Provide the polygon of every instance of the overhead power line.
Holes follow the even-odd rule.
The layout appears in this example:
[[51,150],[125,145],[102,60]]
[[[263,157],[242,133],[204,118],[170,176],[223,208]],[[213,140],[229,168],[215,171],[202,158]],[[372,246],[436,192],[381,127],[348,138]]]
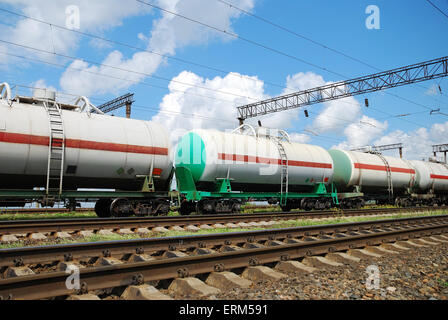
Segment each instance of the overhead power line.
[[[102,36],[95,35],[90,33],[84,32],[74,29],[70,29],[64,26],[59,25],[52,23],[23,14],[2,8],[0,8],[0,11],[27,19],[53,27],[69,32],[75,33],[84,36],[99,40],[113,44],[125,47],[138,51],[145,52],[185,64],[199,67],[224,74],[229,75],[233,77],[242,78],[256,82],[260,81],[249,76],[243,75],[238,75],[229,71],[216,67],[207,65],[192,61],[172,56],[151,50],[126,43],[119,41],[106,38]],[[281,88],[292,89],[284,85],[278,84],[268,81],[262,81],[269,85]]]
[[[288,33],[321,47],[332,52],[347,58],[377,71],[381,71],[383,70],[357,58],[341,51],[330,47],[322,43],[305,36],[285,27],[280,25],[265,18],[247,11],[238,7],[227,1],[221,0],[215,0],[226,5],[247,15],[263,22]],[[419,84],[415,85],[425,90],[429,90],[429,88]],[[441,102],[437,99],[430,97],[438,102]],[[402,97],[396,96],[400,99]]]
[[200,21],[186,16],[163,8],[158,6],[151,3],[140,0],[134,0],[138,2],[156,9],[170,14],[200,25],[216,31],[220,32],[235,38],[265,49],[278,54],[289,58],[303,63],[324,71],[341,77],[345,77],[345,76],[337,72],[329,70],[329,69],[303,59],[291,54],[287,53],[250,39],[246,38],[234,33],[219,28]]
[[431,1],[430,0],[426,0],[429,4],[442,14],[447,18],[448,18],[448,15],[437,6]]
[[[0,11],[2,11],[32,20],[38,22],[46,24],[52,27],[56,27],[68,31],[75,32],[79,34],[91,37],[112,43],[124,46],[138,50],[144,51],[162,56],[171,59],[179,61],[185,63],[200,66],[223,73],[227,73],[231,76],[248,79],[252,81],[258,81],[258,79],[254,79],[248,76],[234,74],[229,71],[224,71],[217,68],[204,65],[178,58],[173,57],[130,45],[125,43],[113,40],[83,32],[75,30],[69,29],[65,27],[53,24],[45,21],[8,10],[0,8]],[[388,92],[385,94],[388,94],[402,100],[415,105],[423,107],[429,110],[432,109],[428,107],[416,102]],[[297,89],[288,88],[288,87],[272,83],[267,81],[263,81],[264,83],[279,87],[295,90]],[[161,10],[165,10],[163,9],[157,6],[147,3],[144,4],[149,5]],[[182,16],[184,18],[190,21],[200,23],[193,19]],[[161,78],[154,75],[150,76],[157,79]],[[162,80],[171,81],[171,79],[162,78]],[[249,99],[258,100],[257,99],[245,97]],[[169,12],[176,15],[176,14],[166,10],[165,11]],[[56,54],[53,51],[52,54]],[[332,49],[334,51],[338,51],[333,49]],[[354,58],[356,60],[360,60],[355,58]],[[154,87],[158,86],[152,85]]]
[[185,82],[177,80],[167,78],[146,73],[114,66],[105,64],[98,62],[84,59],[63,54],[57,53],[25,45],[12,42],[1,39],[0,38],[0,42],[10,45],[16,46],[35,51],[47,54],[54,55],[75,61],[78,60],[86,62],[95,65],[112,69],[125,72],[131,73],[139,75],[169,82],[173,82],[191,87],[195,87],[209,91],[217,92],[222,94],[229,95],[252,100],[259,100],[256,98],[240,95],[235,93],[214,89]]
[[[321,66],[315,64],[304,60],[300,58],[265,45],[241,36],[208,24],[175,12],[165,9],[151,3],[140,0],[134,0],[136,1],[156,9],[170,14],[200,25],[236,38],[273,52],[277,53],[286,57],[299,61],[324,71],[344,78],[349,78],[349,77]],[[386,91],[386,94],[393,96],[404,101],[406,101],[415,105],[423,107],[429,110],[432,109],[421,104],[392,93]]]

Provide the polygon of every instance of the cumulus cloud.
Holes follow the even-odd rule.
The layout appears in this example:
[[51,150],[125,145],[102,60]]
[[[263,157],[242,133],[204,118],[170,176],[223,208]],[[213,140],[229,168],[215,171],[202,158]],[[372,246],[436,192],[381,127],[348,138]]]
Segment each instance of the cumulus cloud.
[[[103,66],[93,66],[81,61],[72,62],[62,76],[60,83],[62,88],[67,91],[72,90],[78,92],[82,90],[88,95],[94,92],[106,93],[108,92],[115,93],[119,90],[130,86],[153,74],[166,59],[145,51],[139,52],[127,59],[118,51],[112,51],[101,64],[115,67],[115,69]],[[148,43],[147,50],[156,52],[163,55],[174,55],[177,49],[191,45],[198,45],[208,43],[213,40],[229,40],[229,36],[219,32],[165,12],[163,12],[161,18],[154,21],[153,26],[148,36],[141,32],[136,36],[141,40]],[[159,0],[158,5],[169,10],[227,31],[232,31],[231,26],[233,19],[239,17],[241,13],[216,1],[192,0]],[[235,4],[246,10],[252,10],[255,0],[240,0]],[[117,78],[124,78],[132,81],[123,81]],[[98,73],[105,76],[99,76],[92,73]],[[115,78],[106,78],[111,75]],[[126,70],[134,71],[128,73]]]
[[299,143],[304,143],[302,144],[308,143],[311,139],[310,135],[304,134],[294,132],[289,134],[291,143],[292,142]]
[[401,130],[396,130],[374,141],[374,145],[379,145],[399,143],[403,143],[404,147],[403,152],[404,158],[408,159],[417,160],[428,159],[428,157],[433,157],[432,150],[432,145],[446,143],[446,137],[448,137],[448,122],[443,123],[437,123],[431,126],[429,131],[425,128],[420,128],[416,130],[408,132],[405,132]]
[[[317,116],[313,122],[312,129],[319,134],[327,132],[342,133],[347,124],[359,118],[361,114],[361,110],[359,102],[352,97],[336,100],[323,103],[324,108]],[[288,75],[286,83],[287,90],[286,88],[282,94],[286,94],[331,84],[333,82],[326,82],[322,76],[311,72],[301,72],[294,75]],[[297,117],[300,111],[295,111]]]
[[[261,100],[266,97],[264,93],[264,82],[255,77],[251,77],[252,80],[242,78],[239,74],[235,73],[229,74],[224,77],[216,77],[212,79],[206,79],[199,76],[192,72],[184,71],[170,81],[169,87],[170,93],[165,95],[160,105],[160,111],[152,120],[164,124],[171,132],[178,131],[180,135],[187,130],[195,128],[200,128],[224,130],[234,129],[238,124],[236,107],[253,101],[245,97],[250,96]],[[186,83],[190,83],[196,86],[187,86],[178,82]],[[225,94],[230,92],[234,95]],[[214,91],[207,90],[212,88]]]
[[388,125],[387,121],[381,122],[367,116],[363,115],[358,122],[352,123],[345,127],[344,133],[347,139],[336,147],[346,149],[350,149],[354,148],[368,145],[372,140],[379,137],[387,129]]
[[[79,0],[41,0],[37,1],[33,0],[0,0],[0,3],[6,4],[12,6],[13,11],[19,11],[25,15],[57,25],[65,26],[69,16],[66,12],[67,7],[73,5],[77,6],[79,10],[80,31],[87,32],[102,32],[111,28],[121,25],[124,18],[146,13],[150,11],[150,7],[144,8],[135,1],[131,0],[115,0],[101,1]],[[3,39],[13,42],[49,51],[55,51],[59,53],[65,54],[78,47],[79,37],[76,33],[67,31],[28,19],[18,17],[13,26],[6,27],[2,27],[0,33]],[[25,51],[9,45],[8,52]],[[32,50],[25,50],[30,54],[48,57],[48,55],[40,54]]]

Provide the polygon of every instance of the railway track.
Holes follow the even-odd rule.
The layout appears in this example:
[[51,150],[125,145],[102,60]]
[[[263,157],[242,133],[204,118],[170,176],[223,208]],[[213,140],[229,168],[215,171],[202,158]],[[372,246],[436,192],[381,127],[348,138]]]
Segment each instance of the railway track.
[[[163,280],[174,279],[171,284],[190,279],[194,276],[208,274],[220,274],[224,271],[234,271],[240,268],[246,268],[242,275],[247,275],[261,266],[274,263],[300,264],[297,260],[345,251],[349,255],[368,250],[358,250],[364,248],[388,251],[384,248],[398,241],[420,246],[418,241],[429,243],[438,241],[447,242],[448,237],[444,236],[448,231],[448,215],[382,220],[362,222],[243,232],[176,237],[90,243],[9,249],[0,250],[0,266],[5,277],[0,280],[0,299],[44,299],[56,297],[83,294],[113,288],[132,286],[141,286],[145,283]],[[71,264],[84,267],[80,269],[80,290],[67,289],[66,282],[68,276],[64,269]],[[53,271],[41,271],[42,265],[47,263]]]
[[[64,208],[28,208],[6,209],[0,209],[0,214],[31,214],[52,213],[56,214],[57,213],[80,212],[94,212],[94,207],[90,208],[76,208],[76,210],[71,210]],[[254,205],[244,206],[244,210],[271,209],[273,209],[277,206],[269,205],[259,205],[261,206]]]
[[329,211],[289,212],[275,212],[244,214],[211,215],[159,217],[105,218],[52,219],[46,220],[24,220],[4,221],[0,223],[0,241],[7,242],[16,241],[20,238],[28,238],[40,240],[44,239],[48,236],[63,237],[97,233],[101,231],[124,233],[147,233],[151,230],[157,232],[168,230],[167,228],[178,230],[196,231],[201,228],[210,229],[214,227],[227,228],[267,226],[283,221],[302,219],[317,219],[347,216],[366,216],[388,214],[413,211],[441,210],[447,207],[416,207],[414,208],[397,208]]

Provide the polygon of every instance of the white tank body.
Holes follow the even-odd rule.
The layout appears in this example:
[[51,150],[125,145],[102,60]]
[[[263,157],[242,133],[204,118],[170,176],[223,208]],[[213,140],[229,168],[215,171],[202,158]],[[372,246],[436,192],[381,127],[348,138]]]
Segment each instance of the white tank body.
[[[193,175],[194,180],[200,185],[212,189],[217,178],[232,178],[232,190],[251,191],[280,191],[281,175],[281,155],[276,142],[271,138],[212,130],[200,130],[192,131],[184,136],[179,143],[176,152],[176,166],[183,166],[189,168]],[[294,191],[310,189],[318,182],[331,183],[333,174],[333,163],[331,157],[325,149],[317,146],[281,141],[288,163],[289,191]]]
[[[72,190],[79,188],[100,188],[130,190],[139,190],[143,182],[135,177],[141,175],[149,175],[152,167],[155,178],[156,187],[168,188],[172,173],[172,162],[170,156],[170,141],[168,133],[161,125],[151,122],[69,110],[62,110],[62,115],[65,137],[65,149],[63,189]],[[45,187],[46,182],[50,134],[49,117],[46,108],[38,101],[34,104],[13,101],[11,106],[3,98],[0,102],[0,185],[1,189]]]
[[415,168],[417,172],[416,179],[416,186],[418,186],[418,189],[422,191],[434,190],[436,193],[446,191],[448,190],[448,165],[440,163],[429,162],[419,161],[409,161]]
[[366,153],[334,149],[329,151],[334,161],[335,171],[334,180],[339,190],[351,190],[355,186],[360,186],[363,191],[373,190],[380,191],[388,188],[388,171],[390,171],[394,191],[402,191],[414,186],[416,171],[408,161],[398,158]]

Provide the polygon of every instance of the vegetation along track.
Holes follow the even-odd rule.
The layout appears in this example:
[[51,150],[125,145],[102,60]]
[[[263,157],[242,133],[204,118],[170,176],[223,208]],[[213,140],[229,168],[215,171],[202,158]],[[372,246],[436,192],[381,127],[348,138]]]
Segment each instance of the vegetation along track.
[[[439,241],[446,242],[447,238],[444,234],[448,233],[448,215],[382,220],[291,228],[165,238],[159,238],[50,246],[7,249],[0,250],[0,265],[3,271],[3,277],[0,281],[0,299],[42,299],[72,295],[76,296],[109,288],[142,285],[149,282],[173,279],[170,288],[175,282],[180,289],[179,281],[195,279],[191,276],[208,274],[212,275],[241,268],[254,269],[269,263],[295,262],[299,259],[345,251],[349,254],[360,248],[381,248],[390,243],[408,241]],[[80,270],[80,290],[67,289],[66,282],[68,276],[65,270],[69,264],[84,265]],[[46,262],[57,267],[60,271],[38,269]],[[413,240],[417,238],[424,240]]]
[[[413,208],[383,208],[355,210],[292,212],[273,212],[245,214],[210,215],[157,217],[105,218],[50,219],[46,220],[17,220],[0,222],[0,242],[12,242],[24,237],[41,240],[48,236],[67,237],[87,232],[96,233],[102,230],[125,233],[148,233],[156,228],[170,228],[177,227],[177,229],[184,228],[188,231],[196,231],[201,228],[210,229],[213,224],[231,228],[242,227],[267,226],[279,221],[284,221],[298,219],[307,219],[330,218],[346,216],[360,216],[389,214],[405,212],[414,212],[432,210],[446,209],[446,207],[417,207]],[[247,223],[255,223],[248,226]]]
[[95,210],[92,208],[76,208],[76,210],[71,210],[64,208],[18,208],[16,209],[0,209],[0,214],[34,214],[51,213],[55,213],[53,214],[59,213],[80,212],[90,212]]

